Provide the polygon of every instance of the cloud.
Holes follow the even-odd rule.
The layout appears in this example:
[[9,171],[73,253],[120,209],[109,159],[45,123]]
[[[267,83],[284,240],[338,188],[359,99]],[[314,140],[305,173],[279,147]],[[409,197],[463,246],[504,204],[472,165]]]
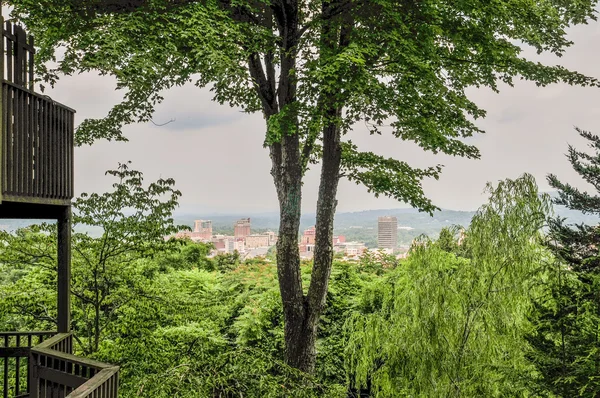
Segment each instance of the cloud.
[[516,107],[511,107],[503,110],[498,119],[497,118],[497,122],[501,124],[509,123],[513,123],[520,120],[525,117],[525,113],[522,109],[514,108]]
[[[268,151],[263,148],[265,126],[261,114],[247,115],[237,109],[212,102],[212,92],[189,84],[166,92],[164,102],[157,107],[154,121],[161,124],[173,118],[177,121],[160,127],[149,124],[128,126],[125,131],[130,143],[101,143],[76,149],[76,191],[102,191],[110,188],[110,179],[104,176],[104,170],[115,167],[118,161],[133,160],[133,166],[144,172],[147,180],[163,177],[173,177],[184,195],[180,201],[187,211],[233,213],[272,211],[278,208],[270,170]],[[488,117],[477,122],[487,133],[464,141],[480,148],[482,157],[479,161],[426,153],[413,143],[400,141],[388,133],[381,136],[370,136],[360,123],[349,136],[361,149],[404,160],[415,167],[426,167],[440,163],[445,165],[441,179],[424,181],[424,189],[436,204],[443,208],[463,210],[475,209],[486,200],[483,190],[486,182],[518,177],[524,172],[533,173],[542,189],[550,189],[545,181],[546,174],[552,172],[576,185],[581,184],[564,156],[568,143],[584,145],[572,128],[576,125],[600,134],[600,91],[595,88],[570,87],[563,84],[541,88],[530,82],[516,81],[513,88],[502,85],[499,95],[487,89],[471,89],[468,94],[480,106],[488,111]],[[50,95],[55,99],[77,109],[77,121],[90,117],[102,117],[122,98],[123,92],[114,91],[114,79],[88,74],[62,78]],[[559,64],[592,75],[599,76],[600,52],[596,51],[600,38],[600,24],[592,24],[571,29],[568,37],[576,43],[561,59],[547,55],[538,57],[528,49],[526,55],[549,64]],[[385,198],[376,199],[363,187],[344,181],[340,184],[338,211],[401,207],[398,202]],[[318,190],[319,168],[315,165],[304,180],[303,211],[314,212]]]
[[164,129],[171,131],[188,131],[193,132],[197,130],[213,127],[228,125],[235,121],[240,120],[244,115],[241,113],[220,114],[208,113],[200,111],[188,113],[184,113],[174,112],[169,120],[156,118],[154,116],[153,121],[158,125],[152,126],[153,128]]

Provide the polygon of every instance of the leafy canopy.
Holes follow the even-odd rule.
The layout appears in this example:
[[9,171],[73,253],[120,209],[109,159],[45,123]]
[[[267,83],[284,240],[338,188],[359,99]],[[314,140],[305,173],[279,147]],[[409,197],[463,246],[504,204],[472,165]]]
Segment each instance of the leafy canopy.
[[[525,46],[560,56],[571,43],[566,37],[566,27],[595,19],[595,0],[490,1],[410,0],[269,1],[215,0],[141,0],[133,2],[60,0],[10,0],[15,18],[24,22],[37,39],[37,59],[44,83],[54,84],[60,75],[91,71],[117,78],[117,88],[125,90],[123,101],[115,106],[103,120],[85,120],[78,128],[77,143],[90,144],[98,139],[126,140],[120,129],[125,124],[149,121],[165,89],[190,83],[213,90],[215,100],[251,112],[261,111],[266,115],[265,146],[277,145],[283,134],[298,134],[301,141],[299,151],[304,169],[321,158],[322,127],[333,122],[345,134],[357,123],[364,123],[372,134],[382,134],[386,125],[396,137],[414,142],[425,150],[478,159],[480,151],[462,140],[482,131],[474,122],[486,114],[465,94],[468,87],[487,87],[498,92],[500,81],[512,85],[515,78],[530,80],[541,86],[556,82],[580,85],[598,85],[597,80],[558,66],[547,66],[524,58],[521,48]],[[424,195],[420,183],[424,177],[439,178],[440,166],[418,170],[399,160],[364,152],[347,139],[343,144],[342,173],[349,179],[365,186],[376,195],[384,194],[430,212],[436,208]],[[290,16],[297,17],[293,27],[286,25]],[[327,112],[332,106],[341,112]]]
[[[161,179],[144,186],[142,172],[130,169],[129,163],[120,165],[116,170],[109,170],[107,174],[117,178],[112,191],[101,194],[83,194],[74,201],[74,230],[72,236],[73,253],[71,286],[73,319],[71,325],[82,351],[87,354],[97,351],[102,340],[115,333],[116,321],[121,315],[121,310],[133,300],[148,296],[148,280],[157,270],[152,267],[142,267],[138,262],[160,253],[164,255],[176,247],[174,241],[165,241],[163,237],[186,227],[174,226],[172,215],[181,194],[176,190],[172,179]],[[0,232],[0,273],[7,273],[7,283],[0,284],[0,314],[11,314],[5,318],[6,326],[19,329],[43,325],[43,329],[54,329],[56,322],[56,246],[56,224],[42,224],[22,229],[13,234],[5,231]],[[98,236],[90,235],[90,227],[96,227]]]
[[[593,397],[599,395],[598,353],[600,349],[598,330],[600,323],[600,256],[598,250],[600,239],[598,225],[569,225],[566,219],[558,217],[548,220],[547,245],[555,256],[545,267],[546,276],[541,294],[536,299],[531,318],[536,328],[527,336],[533,348],[531,359],[543,377],[540,381],[540,387],[562,396],[574,396]],[[555,203],[584,213],[599,215],[600,211],[600,137],[584,130],[576,129],[580,136],[587,140],[588,145],[595,153],[586,152],[569,145],[567,157],[573,168],[596,192],[590,192],[579,189],[570,183],[562,181],[555,175],[551,174],[547,177],[549,184],[559,192]]]
[[524,356],[528,346],[523,336],[528,327],[527,315],[531,305],[530,290],[539,274],[539,264],[545,254],[538,242],[545,216],[550,210],[550,201],[546,195],[539,196],[534,179],[527,174],[518,179],[502,181],[494,188],[488,186],[491,193],[489,202],[479,209],[466,233],[467,256],[460,257],[446,251],[442,243],[434,244],[425,238],[414,243],[407,261],[370,288],[363,291],[358,311],[351,316],[345,326],[352,332],[345,351],[346,367],[352,384],[378,397],[415,396],[431,397],[526,396],[528,377],[535,377],[534,369]]

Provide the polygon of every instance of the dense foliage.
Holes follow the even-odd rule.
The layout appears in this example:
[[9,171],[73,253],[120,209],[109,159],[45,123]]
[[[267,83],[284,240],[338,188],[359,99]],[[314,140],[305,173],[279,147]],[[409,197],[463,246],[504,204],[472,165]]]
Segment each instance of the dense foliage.
[[[546,244],[555,256],[546,264],[548,279],[542,286],[544,294],[537,299],[532,317],[535,327],[528,339],[535,349],[531,357],[542,375],[541,387],[562,396],[577,396],[594,397],[600,395],[600,336],[598,332],[600,325],[600,255],[598,249],[600,238],[598,225],[567,225],[565,219],[558,217],[549,220],[549,229]],[[594,154],[576,150],[573,146],[569,146],[567,157],[573,168],[583,180],[598,191],[600,187],[600,137],[577,128],[578,133],[587,140]],[[600,197],[581,190],[570,184],[560,181],[557,176],[551,174],[547,177],[550,185],[559,191],[555,202],[571,209],[596,216],[600,215]]]
[[[144,225],[126,221],[143,211],[168,210],[176,192],[168,179],[159,184],[167,195],[146,202],[153,189],[141,187],[141,174],[123,167],[113,173],[119,179],[112,194],[84,196],[77,201],[77,211],[84,215],[89,208],[81,204],[91,197],[105,197],[106,206],[93,206],[99,212],[89,221],[112,220],[104,225],[102,238],[81,237],[74,240],[73,283],[73,323],[79,353],[121,366],[121,393],[123,397],[372,397],[579,396],[595,396],[597,375],[594,333],[595,307],[577,272],[555,267],[561,259],[543,244],[540,230],[550,209],[549,198],[540,195],[530,175],[489,186],[490,200],[477,213],[468,229],[445,229],[436,242],[422,236],[412,247],[409,258],[402,261],[382,253],[370,253],[357,262],[334,261],[327,301],[317,340],[317,365],[313,375],[302,373],[285,364],[283,315],[275,265],[258,260],[241,264],[236,254],[211,257],[209,244],[147,238]],[[54,235],[52,225],[24,228],[13,234],[3,233],[0,255],[0,329],[51,329],[56,321]],[[564,357],[556,343],[560,327],[567,327],[566,341],[569,348],[568,375],[556,371]],[[125,238],[111,243],[107,232],[120,236],[146,236],[143,247],[131,246]],[[121,258],[99,263],[101,247],[119,247]],[[128,210],[116,214],[108,203],[135,197]],[[307,282],[313,269],[304,262],[301,277]],[[171,230],[172,224],[154,223],[152,228]],[[580,310],[561,311],[576,302]]]
[[[438,209],[423,192],[422,180],[439,177],[443,165],[416,168],[401,159],[385,156],[360,148],[345,136],[358,121],[367,125],[370,134],[381,134],[385,124],[396,138],[413,142],[426,151],[478,159],[479,149],[463,140],[483,131],[475,122],[486,114],[467,94],[468,87],[487,87],[498,92],[499,82],[511,85],[516,77],[543,85],[560,82],[582,86],[599,85],[597,80],[560,66],[542,65],[523,56],[522,45],[560,57],[571,43],[566,37],[566,28],[595,19],[595,0],[496,1],[300,0],[220,0],[60,1],[12,0],[12,16],[25,24],[37,38],[37,57],[43,81],[54,84],[61,74],[94,71],[116,77],[118,89],[126,89],[123,100],[102,120],[85,120],[76,132],[78,144],[90,144],[98,139],[127,140],[121,130],[123,125],[150,120],[164,90],[188,83],[213,89],[214,100],[240,108],[246,112],[261,112],[264,117],[264,146],[269,149],[272,176],[281,212],[277,256],[278,275],[285,322],[286,363],[311,373],[315,365],[318,324],[325,307],[333,256],[331,245],[338,184],[341,178],[360,184],[376,196],[385,195],[430,213]],[[308,289],[304,288],[297,245],[302,203],[303,178],[310,165],[320,163],[321,170],[318,194],[313,268]]]
[[550,205],[547,197],[538,198],[536,184],[529,175],[518,180],[501,182],[492,192],[490,202],[479,210],[466,233],[465,250],[459,250],[459,242],[450,240],[452,234],[448,229],[440,235],[444,238],[434,243],[425,238],[414,245],[408,260],[366,291],[348,325],[352,332],[345,352],[354,385],[381,397],[412,396],[436,397],[519,396],[526,389],[534,370],[524,357],[527,350],[523,335],[528,328],[526,316],[531,305],[529,297],[531,287],[539,276],[539,264],[545,253],[538,244],[539,232]]

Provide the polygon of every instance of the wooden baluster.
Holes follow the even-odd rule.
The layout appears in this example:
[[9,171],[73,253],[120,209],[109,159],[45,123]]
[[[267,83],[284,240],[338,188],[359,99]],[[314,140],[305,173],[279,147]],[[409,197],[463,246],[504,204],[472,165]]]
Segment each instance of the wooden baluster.
[[23,85],[22,78],[22,55],[23,47],[21,41],[22,40],[21,35],[21,28],[17,25],[13,25],[14,30],[15,42],[14,57],[15,61],[14,70],[14,83],[18,85]]
[[[3,388],[3,396],[4,398],[8,398],[8,369],[9,371],[8,364],[8,357],[4,358],[4,363]],[[8,348],[9,346],[9,336],[5,334],[4,339],[4,347]]]
[[28,61],[29,65],[28,66],[28,75],[29,90],[34,91],[34,55],[35,53],[34,40],[33,36],[29,36],[28,41],[29,42]]
[[23,185],[22,193],[26,196],[31,196],[31,183],[32,179],[33,153],[30,121],[31,111],[30,103],[29,99],[30,95],[24,92],[22,94],[23,118],[23,140],[24,144]]
[[20,165],[22,164],[21,143],[21,137],[20,133],[21,125],[21,115],[19,107],[20,103],[19,98],[19,92],[13,89],[14,94],[13,98],[14,106],[13,112],[14,112],[13,140],[14,161],[13,172],[13,190],[16,195],[20,192],[20,179],[19,181],[20,173]]
[[41,191],[43,197],[48,197],[48,171],[49,167],[48,162],[48,145],[47,128],[48,122],[47,116],[48,114],[47,109],[48,105],[46,101],[41,101],[41,116],[40,118],[41,122],[40,126],[41,148],[41,153],[40,151],[41,159],[40,163]]
[[12,128],[12,113],[10,107],[11,102],[7,99],[10,94],[9,88],[7,84],[2,84],[2,103],[3,121],[2,125],[3,133],[3,147],[2,154],[3,158],[2,183],[2,194],[10,190],[9,185],[10,167],[12,167],[12,141],[11,136]]
[[40,196],[40,174],[39,170],[40,166],[40,154],[41,150],[40,133],[39,103],[39,98],[32,96],[32,130],[34,137],[34,153],[33,176],[34,186],[33,191],[35,196],[38,197]]
[[69,196],[70,198],[74,196],[74,122],[75,124],[74,118],[75,116],[73,112],[71,112],[69,120],[70,120],[69,132],[70,142],[69,140],[70,168],[70,187]]
[[4,18],[0,14],[0,30],[2,30],[2,34],[0,34],[0,63],[1,77],[0,81],[2,85],[2,90],[0,93],[2,96],[2,100],[0,112],[0,185],[0,201],[1,201],[3,192],[6,187],[6,174],[5,141],[6,137],[5,122],[6,107],[5,102],[5,86],[2,80],[4,78],[5,64],[5,49],[4,26]]
[[[33,363],[31,360],[31,354],[27,360],[27,382],[26,386],[27,390],[25,391],[30,392],[31,390],[31,376],[32,378],[31,370]],[[32,335],[28,335],[27,338],[27,346],[31,348],[32,346]]]
[[5,148],[7,161],[6,162],[6,169],[5,171],[7,179],[7,183],[4,188],[8,194],[14,192],[14,173],[15,161],[14,157],[15,153],[14,142],[14,100],[12,87],[5,85],[6,92],[6,96],[4,100],[6,104],[6,140]]
[[67,131],[66,110],[63,108],[61,108],[61,140],[62,144],[61,153],[61,158],[63,165],[62,170],[62,174],[61,195],[63,199],[68,199],[67,188],[67,170],[68,158],[67,135]]
[[57,133],[57,124],[56,107],[53,103],[50,105],[51,113],[51,127],[49,132],[49,136],[51,141],[51,152],[50,156],[52,162],[50,168],[50,177],[51,197],[56,198],[58,193],[57,190],[57,184],[58,178],[57,174],[58,166],[57,162],[58,158],[58,141],[56,131]]
[[64,198],[64,171],[65,165],[64,158],[65,150],[64,146],[63,113],[61,107],[57,107],[57,129],[56,133],[58,137],[58,158],[57,158],[59,166],[58,171],[58,197],[62,199]]
[[[14,82],[13,68],[14,58],[13,56],[14,42],[11,37],[6,37],[7,48],[6,49],[7,53],[6,57],[7,61],[6,65],[7,69],[7,75],[6,79],[11,82]],[[11,22],[6,21],[6,32],[11,36],[13,31]]]
[[[15,360],[16,364],[15,373],[15,394],[16,396],[20,395],[20,365],[21,367],[20,361],[20,357],[17,356]],[[21,345],[21,337],[18,333],[16,336],[16,343],[15,345],[18,349]]]
[[17,114],[19,121],[18,137],[19,149],[19,157],[17,161],[17,169],[19,173],[17,194],[22,194],[26,192],[25,188],[27,175],[26,168],[27,170],[27,153],[26,108],[25,104],[26,100],[26,96],[24,92],[20,90],[17,90],[18,94],[18,107]]

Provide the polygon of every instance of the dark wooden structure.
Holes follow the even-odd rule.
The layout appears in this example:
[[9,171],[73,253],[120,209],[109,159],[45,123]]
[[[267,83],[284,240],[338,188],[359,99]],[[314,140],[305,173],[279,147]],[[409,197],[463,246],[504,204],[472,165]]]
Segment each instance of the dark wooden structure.
[[0,332],[0,398],[116,398],[118,393],[118,368],[72,355],[72,337],[70,327],[71,200],[73,196],[73,158],[74,110],[34,91],[34,57],[35,51],[33,39],[19,26],[6,22],[0,17],[1,36],[0,45],[0,65],[2,85],[0,109],[0,218],[58,220],[58,295],[57,300],[58,316],[57,331],[29,332]]

